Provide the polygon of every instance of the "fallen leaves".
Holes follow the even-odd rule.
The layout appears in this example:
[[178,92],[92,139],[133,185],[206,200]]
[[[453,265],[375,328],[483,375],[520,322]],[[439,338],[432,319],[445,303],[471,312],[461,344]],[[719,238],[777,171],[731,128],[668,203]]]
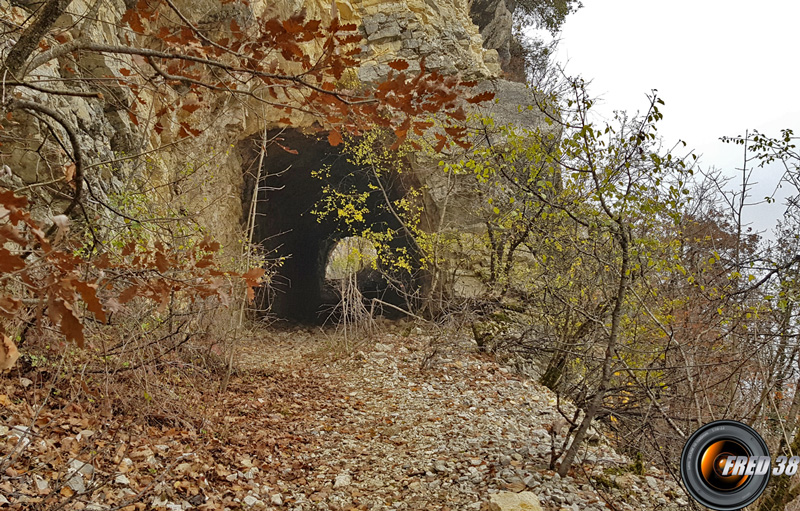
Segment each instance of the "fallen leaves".
[[[6,334],[0,334],[0,371],[8,370],[14,366],[20,355],[14,342]],[[6,400],[7,400],[7,396],[3,396]],[[0,403],[1,405],[6,403]]]

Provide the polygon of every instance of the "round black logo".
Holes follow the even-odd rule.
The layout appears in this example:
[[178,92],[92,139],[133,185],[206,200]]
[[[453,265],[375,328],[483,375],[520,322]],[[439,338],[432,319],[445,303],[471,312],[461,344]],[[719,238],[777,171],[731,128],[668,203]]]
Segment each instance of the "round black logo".
[[680,463],[681,477],[690,495],[702,505],[717,511],[732,511],[741,509],[755,501],[764,490],[769,480],[771,463],[767,446],[759,434],[747,425],[732,420],[720,420],[704,425],[691,435],[683,450]]

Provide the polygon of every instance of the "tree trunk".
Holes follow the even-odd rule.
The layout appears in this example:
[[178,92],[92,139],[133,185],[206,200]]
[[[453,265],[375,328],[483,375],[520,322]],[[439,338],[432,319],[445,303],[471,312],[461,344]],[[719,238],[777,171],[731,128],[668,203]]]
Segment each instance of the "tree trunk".
[[32,53],[38,46],[43,37],[47,34],[58,19],[66,10],[72,0],[48,0],[41,8],[40,13],[30,26],[24,31],[17,42],[9,52],[0,71],[3,82],[11,80],[21,81],[23,77],[19,73]]
[[596,393],[592,398],[586,410],[585,414],[559,467],[558,474],[563,477],[567,474],[592,422],[602,407],[604,398],[613,369],[613,361],[616,351],[616,346],[619,334],[623,303],[627,295],[629,282],[629,233],[624,225],[618,225],[617,237],[620,244],[621,256],[620,275],[618,289],[616,293],[611,325],[602,370],[601,380]]

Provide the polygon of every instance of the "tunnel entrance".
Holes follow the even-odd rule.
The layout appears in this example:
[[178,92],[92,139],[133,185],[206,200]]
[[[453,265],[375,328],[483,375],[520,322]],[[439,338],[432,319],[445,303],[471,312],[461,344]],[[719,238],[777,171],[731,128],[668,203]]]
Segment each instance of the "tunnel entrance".
[[[365,223],[376,229],[401,230],[401,225],[386,207],[383,194],[374,188],[374,176],[370,170],[356,167],[339,148],[330,146],[326,137],[303,134],[297,130],[287,130],[281,134],[281,144],[297,154],[272,146],[264,160],[256,212],[257,216],[253,242],[261,244],[269,259],[284,259],[270,286],[262,289],[257,299],[259,308],[279,318],[305,324],[320,324],[329,318],[339,299],[336,283],[326,276],[327,267],[338,241],[352,235],[344,223],[333,214],[321,219],[315,212],[319,207],[326,186],[338,189],[345,188],[367,192]],[[380,272],[373,271],[359,277],[363,282],[362,293],[368,298],[375,297],[403,308],[408,306],[406,298],[389,284]],[[391,201],[404,196],[404,187],[398,177],[383,183]],[[399,235],[392,243],[412,251],[413,242]],[[254,177],[245,183],[244,204],[250,204]],[[326,176],[321,179],[316,173],[327,166]],[[416,285],[409,280],[403,287]]]

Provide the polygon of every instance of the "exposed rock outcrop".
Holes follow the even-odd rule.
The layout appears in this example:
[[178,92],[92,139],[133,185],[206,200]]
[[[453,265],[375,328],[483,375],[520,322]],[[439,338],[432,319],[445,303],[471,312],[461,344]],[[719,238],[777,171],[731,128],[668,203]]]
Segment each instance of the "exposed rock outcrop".
[[514,0],[472,0],[470,4],[470,14],[473,21],[478,27],[483,38],[483,44],[484,48],[496,50],[498,54],[501,67],[505,68],[511,60],[511,48],[513,21]]
[[[153,131],[151,122],[140,126],[128,115],[133,99],[123,87],[107,88],[102,99],[53,95],[29,89],[17,89],[25,98],[46,104],[66,115],[79,131],[78,136],[92,171],[86,176],[100,194],[110,193],[132,179],[157,185],[172,182],[177,173],[189,174],[183,188],[193,190],[183,207],[225,244],[236,243],[242,210],[241,193],[243,168],[248,164],[235,146],[288,114],[222,95],[198,110],[180,109],[163,114],[162,129]],[[424,68],[467,78],[497,78],[502,71],[495,49],[507,24],[502,20],[488,21],[492,28],[482,36],[471,18],[467,0],[283,0],[276,2],[257,0],[246,4],[222,2],[218,0],[173,1],[191,23],[208,31],[234,20],[244,26],[259,17],[288,17],[302,11],[308,17],[325,21],[337,14],[343,22],[357,24],[365,38],[358,77],[363,82],[376,82],[388,72],[387,62],[399,58],[409,61],[411,71]],[[120,20],[133,2],[74,0],[66,13],[57,22],[67,40],[81,38],[110,45],[127,44],[134,35]],[[122,71],[144,64],[140,57],[95,52],[66,55],[28,70],[41,80],[69,78],[75,73],[99,80],[126,79]],[[40,128],[32,118],[21,113],[14,128],[19,137],[13,148],[6,144],[4,162],[26,184],[59,178],[53,169],[42,169],[40,151],[57,153],[62,150],[51,141],[38,150]],[[179,86],[173,86],[159,96],[140,94],[145,102],[140,111],[157,111],[170,102],[191,100]],[[31,13],[30,8],[0,0],[0,16],[13,26],[24,23]],[[318,120],[306,112],[289,113],[292,127],[310,126]],[[134,167],[126,158],[131,155],[157,150],[147,162]],[[186,139],[180,135],[182,121],[202,131],[198,136]],[[7,36],[1,43],[7,48],[16,43]],[[488,18],[485,12],[479,17],[482,23]]]

